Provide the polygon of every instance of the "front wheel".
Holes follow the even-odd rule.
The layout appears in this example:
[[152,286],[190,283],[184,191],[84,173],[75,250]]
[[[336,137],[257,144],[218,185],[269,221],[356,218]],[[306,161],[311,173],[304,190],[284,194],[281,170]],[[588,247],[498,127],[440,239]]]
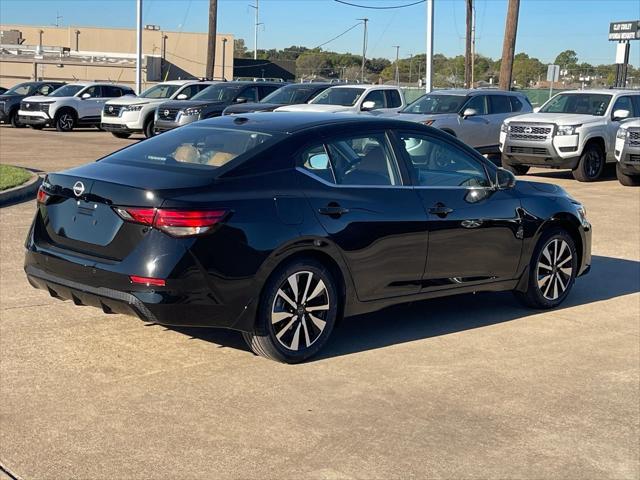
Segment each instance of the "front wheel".
[[338,301],[337,292],[332,274],[321,264],[311,259],[303,259],[291,263],[277,271],[266,284],[258,310],[256,330],[250,333],[243,333],[246,342],[255,354],[286,363],[299,363],[316,354],[326,343],[334,327],[338,311]]
[[144,125],[143,132],[146,138],[150,138],[154,136],[155,134],[154,126],[154,122],[153,118],[150,118]]
[[111,132],[113,136],[114,136],[117,138],[124,139],[128,139],[131,135],[130,133],[116,132]]
[[21,123],[20,123],[17,110],[15,110],[11,113],[10,118],[10,122],[13,128],[23,128],[26,126]]
[[515,292],[517,298],[525,305],[533,308],[544,309],[554,308],[564,301],[574,284],[578,268],[576,247],[572,238],[564,229],[553,229],[543,234],[536,247],[529,266],[527,287],[525,292]]
[[72,131],[75,126],[75,116],[71,113],[67,111],[64,111],[56,116],[55,122],[56,130],[60,132],[68,132]]
[[586,146],[580,158],[577,168],[572,172],[575,179],[581,182],[592,182],[597,180],[602,174],[604,170],[605,160],[605,155],[601,148],[593,143]]
[[622,172],[619,162],[616,165],[616,175],[619,182],[624,186],[640,186],[640,176],[636,175],[637,176],[628,175]]

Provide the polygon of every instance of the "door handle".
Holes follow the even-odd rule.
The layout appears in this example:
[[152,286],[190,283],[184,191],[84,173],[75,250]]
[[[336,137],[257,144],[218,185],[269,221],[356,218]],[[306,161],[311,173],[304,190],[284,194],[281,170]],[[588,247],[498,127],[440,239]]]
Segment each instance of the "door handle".
[[349,209],[342,207],[338,205],[333,205],[329,205],[318,210],[320,214],[329,216],[334,217],[339,217],[347,213],[349,213]]
[[436,215],[443,219],[445,217],[450,213],[454,210],[441,203],[439,203],[429,209],[429,213]]

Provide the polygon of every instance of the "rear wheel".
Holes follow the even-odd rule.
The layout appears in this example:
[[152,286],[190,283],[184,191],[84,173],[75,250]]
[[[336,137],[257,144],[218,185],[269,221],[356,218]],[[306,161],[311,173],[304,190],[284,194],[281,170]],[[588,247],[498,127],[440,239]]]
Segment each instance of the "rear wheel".
[[299,363],[313,356],[324,346],[334,327],[338,310],[338,301],[334,279],[329,271],[321,264],[311,259],[303,259],[291,263],[277,271],[266,284],[258,310],[257,327],[255,332],[243,333],[245,340],[255,354],[278,361],[288,363]]
[[526,175],[528,172],[530,168],[529,166],[519,165],[513,165],[508,163],[504,161],[502,161],[502,167],[507,170],[511,172],[515,175]]
[[68,132],[72,131],[75,126],[76,122],[76,116],[70,111],[66,110],[57,114],[55,118],[55,126],[57,131],[64,132]]
[[130,137],[131,135],[130,133],[116,132],[111,132],[113,136],[114,136],[121,139],[126,139]]
[[146,138],[150,138],[154,136],[155,135],[154,126],[154,122],[153,117],[150,117],[145,123],[144,125],[143,132]]
[[10,121],[11,125],[15,128],[22,128],[26,126],[21,123],[20,123],[17,110],[15,110],[11,112],[10,117]]
[[525,305],[534,308],[545,309],[554,308],[564,301],[573,286],[577,273],[578,266],[577,261],[577,253],[574,241],[568,233],[561,229],[553,229],[544,233],[535,249],[529,268],[527,288],[525,292],[515,292],[517,298]]
[[581,182],[592,182],[597,180],[603,173],[605,162],[605,155],[601,148],[596,143],[592,143],[586,146],[580,158],[577,168],[572,172],[575,179]]
[[616,175],[618,180],[622,185],[627,186],[640,186],[640,176],[636,175],[637,176],[628,175],[622,172],[619,164],[616,164]]

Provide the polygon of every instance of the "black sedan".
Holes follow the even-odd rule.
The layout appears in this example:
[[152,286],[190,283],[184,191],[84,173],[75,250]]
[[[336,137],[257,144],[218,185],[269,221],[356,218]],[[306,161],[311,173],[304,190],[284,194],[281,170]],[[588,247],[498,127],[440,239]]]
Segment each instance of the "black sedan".
[[335,85],[330,83],[297,83],[287,85],[273,92],[259,102],[255,103],[243,103],[230,105],[223,111],[223,115],[238,114],[243,114],[255,112],[267,112],[286,105],[301,104],[307,103],[320,93],[330,87]]
[[497,167],[448,134],[416,123],[372,117],[335,116],[330,114],[260,113],[211,119],[132,145],[90,164],[48,175],[38,194],[38,210],[27,238],[25,268],[30,283],[58,298],[103,309],[107,313],[126,313],[158,324],[222,327],[241,331],[254,353],[291,364],[307,359],[322,349],[339,319],[404,302],[478,291],[512,291],[526,304],[535,308],[554,308],[567,298],[577,276],[589,271],[591,260],[591,228],[582,205],[556,185],[516,181],[512,174]]

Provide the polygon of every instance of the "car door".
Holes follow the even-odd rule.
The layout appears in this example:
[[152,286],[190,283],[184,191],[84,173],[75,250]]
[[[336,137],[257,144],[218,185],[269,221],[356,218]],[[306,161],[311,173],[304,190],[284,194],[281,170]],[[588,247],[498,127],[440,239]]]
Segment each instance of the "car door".
[[495,171],[475,152],[446,139],[415,131],[399,131],[396,135],[396,144],[407,164],[412,181],[428,215],[427,223],[429,240],[427,261],[423,277],[423,291],[429,291],[490,282],[514,279],[520,260],[522,246],[521,207],[520,202],[514,190],[496,190],[489,178],[489,171]]
[[475,148],[480,148],[486,146],[490,143],[487,139],[489,135],[488,106],[487,95],[475,95],[470,97],[461,110],[463,112],[468,109],[474,109],[477,113],[472,116],[459,116],[460,127],[457,132],[459,139],[468,145]]
[[426,215],[416,191],[405,183],[408,179],[401,172],[386,133],[382,131],[369,131],[365,133],[338,134],[322,141],[314,141],[303,149],[298,161],[302,188],[318,221],[332,242],[340,247],[353,279],[358,298],[364,301],[414,294],[418,293],[427,252]]
[[[103,106],[107,99],[103,97],[102,86],[100,85],[94,85],[85,89],[79,96],[81,100],[79,103],[79,116],[82,121],[91,121],[95,120],[99,121]],[[88,93],[89,97],[84,98]]]
[[500,129],[502,124],[512,113],[512,106],[508,95],[493,94],[488,95],[489,105],[489,113],[486,118],[489,122],[488,125],[488,134],[486,140],[487,146],[493,146],[497,147],[499,143]]

